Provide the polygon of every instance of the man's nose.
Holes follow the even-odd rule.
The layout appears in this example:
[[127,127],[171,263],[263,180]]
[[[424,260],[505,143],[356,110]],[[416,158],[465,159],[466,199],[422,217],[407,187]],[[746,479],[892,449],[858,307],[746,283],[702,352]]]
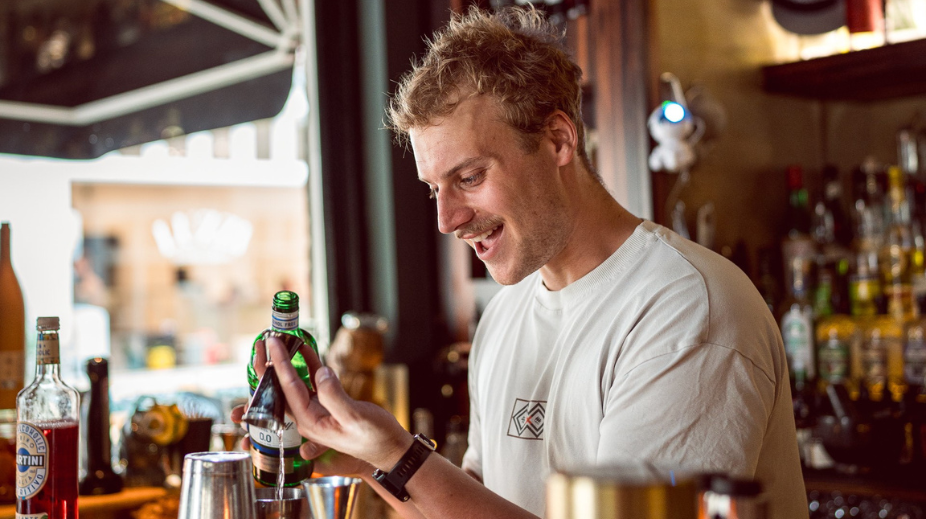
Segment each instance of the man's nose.
[[446,191],[442,191],[437,194],[438,222],[440,232],[446,234],[452,233],[462,225],[472,220],[473,212],[460,198],[460,197]]

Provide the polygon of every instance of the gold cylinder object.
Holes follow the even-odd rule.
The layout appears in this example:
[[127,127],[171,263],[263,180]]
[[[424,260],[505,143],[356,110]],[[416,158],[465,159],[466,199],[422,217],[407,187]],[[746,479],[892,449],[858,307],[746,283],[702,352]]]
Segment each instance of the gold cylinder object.
[[624,467],[602,468],[583,470],[558,471],[548,477],[546,485],[546,518],[551,519],[696,519],[698,488],[694,477],[677,474],[673,471],[661,471],[649,466],[629,465]]

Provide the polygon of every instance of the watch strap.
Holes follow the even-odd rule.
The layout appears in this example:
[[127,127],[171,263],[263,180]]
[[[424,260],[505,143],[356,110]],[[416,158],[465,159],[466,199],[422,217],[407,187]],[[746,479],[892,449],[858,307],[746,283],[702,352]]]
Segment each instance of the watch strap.
[[395,466],[388,473],[377,468],[373,473],[373,478],[379,482],[387,491],[401,501],[408,501],[410,497],[405,487],[407,483],[424,462],[428,456],[436,448],[431,440],[421,433],[414,436],[414,442]]

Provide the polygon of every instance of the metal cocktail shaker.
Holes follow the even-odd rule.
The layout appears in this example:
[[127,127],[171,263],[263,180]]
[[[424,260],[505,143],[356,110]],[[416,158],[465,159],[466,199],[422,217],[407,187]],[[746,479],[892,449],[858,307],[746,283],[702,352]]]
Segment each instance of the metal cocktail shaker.
[[184,457],[181,493],[178,519],[256,519],[256,494],[251,472],[251,460],[249,454],[244,452],[202,452],[189,454]]

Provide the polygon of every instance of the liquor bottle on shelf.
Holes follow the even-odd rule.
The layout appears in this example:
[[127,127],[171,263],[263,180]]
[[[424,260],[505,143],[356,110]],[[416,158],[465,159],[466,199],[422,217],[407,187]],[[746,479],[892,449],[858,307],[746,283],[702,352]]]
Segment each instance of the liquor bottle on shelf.
[[920,317],[916,320],[909,322],[905,330],[903,349],[903,361],[904,381],[913,392],[926,385],[926,312],[926,301],[922,301],[920,308]]
[[911,275],[912,295],[917,308],[921,308],[921,301],[926,301],[926,184],[917,177],[914,169],[914,173],[905,171],[907,186],[907,201],[910,208],[910,226],[913,243],[913,250],[911,260]]
[[870,399],[874,401],[880,401],[887,396],[886,392],[894,394],[899,386],[903,384],[903,323],[889,315],[879,315],[868,321],[863,331],[861,368],[862,372],[862,382],[868,392]]
[[[10,225],[3,221],[0,225],[0,310],[0,378],[0,449],[12,457],[15,451],[16,407],[16,398],[19,391],[23,388],[25,371],[24,361],[25,355],[25,313],[23,296],[11,260],[11,244]],[[0,471],[0,503],[15,503],[15,465],[2,463]]]
[[851,377],[852,355],[858,348],[858,328],[856,322],[847,315],[835,314],[819,321],[816,331],[818,374],[818,388],[821,393],[825,393],[825,386],[832,384],[846,384]]
[[103,358],[92,358],[87,361],[86,368],[90,383],[89,402],[85,421],[85,435],[87,447],[87,470],[84,478],[79,485],[79,494],[84,495],[94,495],[111,494],[121,491],[123,487],[123,478],[112,470],[112,453],[110,433],[109,383],[108,378],[108,361]]
[[816,245],[811,235],[811,217],[808,192],[804,185],[802,168],[796,164],[788,167],[786,173],[789,203],[786,215],[787,229],[785,237],[782,243],[782,256],[785,276],[784,287],[790,287],[793,283],[791,276],[792,271],[791,267],[795,258],[800,258],[804,261],[813,261],[817,254]]
[[831,215],[833,243],[846,250],[851,246],[852,236],[852,225],[844,206],[843,186],[839,176],[839,170],[831,164],[823,167],[823,201],[827,212]]
[[869,157],[853,172],[853,221],[855,230],[853,244],[853,250],[880,250],[885,230],[885,222],[887,210],[885,206],[882,182],[879,174],[880,166],[875,160]]
[[906,184],[903,172],[899,167],[893,166],[888,168],[890,220],[885,242],[882,247],[879,259],[884,284],[883,288],[888,304],[888,313],[900,320],[908,320],[914,318],[918,311],[913,301],[911,278],[912,269],[911,262],[914,249],[910,221],[909,207],[906,196]]
[[788,270],[790,274],[791,284],[788,290],[788,296],[783,305],[783,309],[780,328],[792,377],[798,365],[805,372],[807,380],[814,380],[815,372],[813,348],[813,314],[809,296],[810,260],[800,257],[796,257],[791,260]]
[[825,166],[824,171],[823,198],[814,205],[813,223],[811,232],[817,247],[817,284],[814,297],[815,315],[819,319],[832,313],[841,314],[849,314],[848,276],[851,256],[850,247],[852,238],[851,225],[843,208],[841,183],[838,177],[838,170],[833,166]]
[[16,517],[46,517],[50,519],[76,519],[78,515],[78,472],[79,394],[60,379],[59,333],[59,319],[55,317],[41,317],[37,319],[36,364],[35,379],[20,392],[17,399],[17,496]]
[[796,358],[790,365],[792,406],[795,423],[800,456],[804,465],[813,466],[813,444],[812,431],[815,424],[815,417],[817,413],[816,399],[811,385],[807,380],[807,372],[801,358]]
[[758,278],[757,283],[758,289],[770,311],[774,316],[778,317],[776,313],[779,307],[779,297],[780,291],[779,280],[779,276],[776,276],[776,262],[780,256],[775,248],[769,246],[760,248],[757,253],[757,266]]
[[877,251],[865,248],[856,250],[853,254],[854,261],[849,277],[849,291],[850,313],[861,320],[875,316],[879,313],[879,307],[885,306],[881,283],[878,256]]
[[[313,464],[311,460],[305,460],[299,453],[299,447],[305,442],[296,429],[294,422],[290,420],[285,422],[281,445],[277,432],[248,425],[254,479],[261,484],[268,486],[277,486],[281,463],[284,475],[283,486],[288,487],[300,485],[303,480],[311,476]],[[251,359],[247,368],[247,376],[252,396],[259,383],[259,378],[253,366],[258,341],[263,340],[265,334],[271,330],[292,335],[300,339],[317,353],[317,345],[313,335],[299,327],[299,298],[296,293],[289,291],[280,291],[275,294],[272,303],[272,316],[270,328],[257,335],[252,348]],[[292,364],[297,373],[309,388],[311,388],[308,368],[305,360],[300,353],[296,353],[292,359]]]
[[814,316],[818,321],[831,315],[836,314],[848,315],[850,311],[849,280],[849,257],[839,258],[834,261],[826,261],[822,254],[817,257],[816,270],[816,285],[813,291]]

